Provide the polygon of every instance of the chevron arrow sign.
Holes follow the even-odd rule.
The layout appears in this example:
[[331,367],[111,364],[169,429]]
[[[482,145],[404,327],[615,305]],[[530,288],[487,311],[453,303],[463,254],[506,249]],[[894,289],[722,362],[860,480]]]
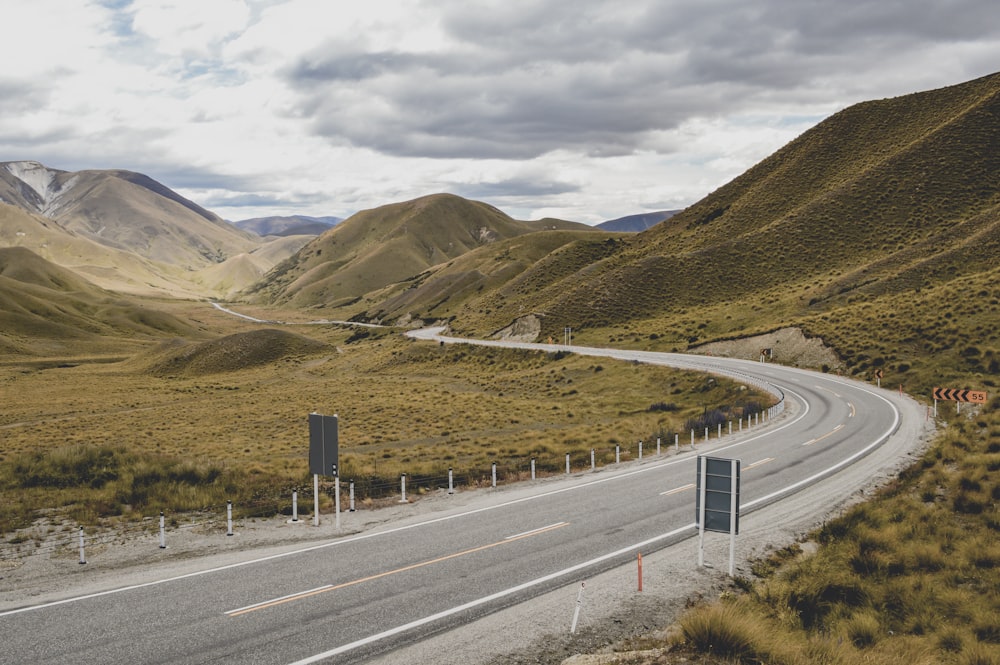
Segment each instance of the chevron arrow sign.
[[987,399],[987,393],[983,391],[960,389],[952,389],[936,387],[933,390],[933,398],[936,400],[941,400],[976,403],[986,403]]

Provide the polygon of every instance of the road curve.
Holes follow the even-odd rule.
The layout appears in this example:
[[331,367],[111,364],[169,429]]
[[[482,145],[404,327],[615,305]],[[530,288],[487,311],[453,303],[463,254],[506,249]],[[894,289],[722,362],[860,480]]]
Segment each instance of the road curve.
[[[656,457],[651,450],[642,462],[482,493],[432,517],[392,525],[255,560],[103,592],[0,612],[1,662],[148,663],[266,663],[363,662],[491,615],[630,562],[637,552],[664,551],[694,535],[694,453],[685,445]],[[705,453],[744,459],[742,505],[745,515],[779,506],[807,520],[816,503],[783,500],[801,496],[869,460],[903,423],[898,403],[889,393],[838,377],[740,360],[570,346],[560,348],[575,353],[708,371],[755,383],[784,401],[765,425],[698,445]],[[441,336],[440,330],[410,332],[413,337],[447,343],[474,343]],[[481,344],[553,351],[552,345],[476,341]],[[843,501],[857,482],[845,482],[833,494]]]

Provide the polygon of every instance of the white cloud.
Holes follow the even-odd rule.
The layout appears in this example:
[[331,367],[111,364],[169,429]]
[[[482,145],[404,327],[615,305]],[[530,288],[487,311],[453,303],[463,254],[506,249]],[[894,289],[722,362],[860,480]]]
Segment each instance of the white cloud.
[[649,209],[684,207],[727,181],[829,114],[855,102],[959,83],[995,71],[1000,34],[989,0],[839,3],[835,11],[817,0],[765,0],[749,4],[735,0],[581,0],[570,4],[551,0],[369,0],[365,3],[324,0],[45,0],[6,7],[0,37],[11,64],[0,73],[0,159],[40,159],[55,168],[128,168],[142,171],[230,218],[293,212],[344,216],[356,210],[446,190],[478,197],[524,219],[552,215],[591,223]]
[[157,52],[171,56],[208,57],[217,52],[223,42],[243,32],[250,17],[249,6],[242,0],[199,0],[195,3],[185,0],[134,0],[127,11],[132,16],[132,27],[135,32],[151,39]]

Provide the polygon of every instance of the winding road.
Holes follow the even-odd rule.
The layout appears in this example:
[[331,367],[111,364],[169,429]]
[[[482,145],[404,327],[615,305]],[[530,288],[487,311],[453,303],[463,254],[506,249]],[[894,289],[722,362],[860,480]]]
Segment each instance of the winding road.
[[[261,663],[287,664],[393,661],[408,649],[408,661],[423,642],[460,632],[485,617],[508,611],[531,617],[531,601],[634,561],[637,552],[670,555],[671,549],[693,537],[695,460],[699,453],[742,459],[742,512],[749,532],[757,513],[771,520],[810,522],[819,506],[837,505],[915,449],[921,428],[920,408],[909,398],[836,376],[735,359],[561,346],[574,353],[706,371],[757,385],[783,400],[764,423],[705,443],[699,434],[696,453],[684,439],[676,451],[670,441],[658,457],[651,446],[642,461],[499,489],[455,495],[454,507],[351,535],[232,564],[205,568],[182,575],[160,578],[152,568],[143,582],[78,596],[70,589],[59,600],[0,611],[0,663]],[[472,343],[551,351],[552,345],[452,339],[437,329],[410,332],[415,338],[442,343]],[[500,636],[505,645],[534,638],[526,628],[525,634]],[[476,662],[469,654],[457,662]]]

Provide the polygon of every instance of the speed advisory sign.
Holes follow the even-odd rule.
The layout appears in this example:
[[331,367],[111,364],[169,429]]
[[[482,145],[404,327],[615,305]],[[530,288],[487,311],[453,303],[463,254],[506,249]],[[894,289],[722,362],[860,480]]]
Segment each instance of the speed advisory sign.
[[963,389],[952,389],[936,387],[933,390],[933,399],[940,400],[963,402],[978,403],[982,404],[987,402],[987,393],[982,391]]

